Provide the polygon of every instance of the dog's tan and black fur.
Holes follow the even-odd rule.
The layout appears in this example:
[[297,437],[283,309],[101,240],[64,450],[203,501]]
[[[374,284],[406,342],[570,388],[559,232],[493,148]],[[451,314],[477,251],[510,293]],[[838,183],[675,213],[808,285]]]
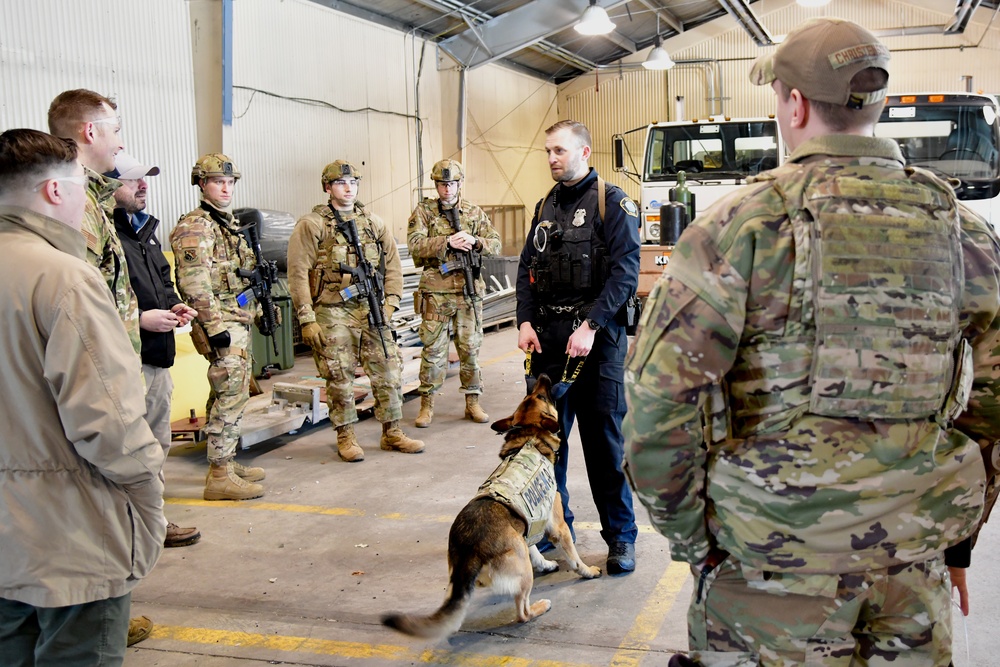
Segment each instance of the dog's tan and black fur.
[[[524,520],[505,505],[489,497],[478,497],[469,502],[457,516],[450,529],[448,547],[450,583],[444,604],[432,615],[389,614],[382,619],[384,624],[409,635],[432,639],[439,639],[454,633],[462,626],[475,585],[489,586],[497,593],[515,597],[518,621],[525,622],[549,610],[551,606],[549,599],[530,602],[534,571],[551,572],[559,568],[555,562],[545,559],[534,546],[528,547],[524,535],[526,528]],[[554,463],[560,443],[558,416],[551,394],[551,380],[542,374],[531,393],[524,398],[513,414],[492,424],[493,429],[506,435],[499,457],[505,458],[515,454],[531,440],[540,453]],[[587,579],[601,576],[600,568],[585,565],[578,554],[563,515],[560,494],[556,492],[553,508],[545,528],[545,534],[576,573]]]

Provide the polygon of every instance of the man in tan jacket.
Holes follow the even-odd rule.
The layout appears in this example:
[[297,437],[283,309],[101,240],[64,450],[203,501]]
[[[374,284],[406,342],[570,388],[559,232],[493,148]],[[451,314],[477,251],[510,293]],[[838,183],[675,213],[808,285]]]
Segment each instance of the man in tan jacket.
[[6,314],[0,333],[0,362],[7,372],[0,388],[0,420],[6,431],[0,447],[0,664],[122,664],[126,648],[131,590],[152,569],[163,547],[166,526],[159,473],[163,463],[162,450],[145,422],[142,392],[135,391],[140,367],[103,276],[85,261],[86,243],[79,231],[86,201],[87,179],[74,143],[32,130],[10,130],[0,135],[0,241],[7,257],[0,267],[0,310]]

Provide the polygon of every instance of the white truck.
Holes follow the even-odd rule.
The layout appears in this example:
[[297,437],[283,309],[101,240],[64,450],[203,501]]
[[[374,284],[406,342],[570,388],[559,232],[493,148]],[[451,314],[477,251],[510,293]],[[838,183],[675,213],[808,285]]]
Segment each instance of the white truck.
[[[773,117],[741,119],[710,117],[706,119],[655,123],[613,137],[615,153],[615,170],[640,180],[641,237],[646,244],[660,244],[660,206],[671,201],[670,190],[677,186],[677,172],[685,171],[688,188],[695,197],[696,214],[703,211],[716,201],[745,183],[747,177],[777,166],[785,159],[785,149],[779,133],[777,121]],[[645,131],[642,168],[641,174],[635,165],[625,166],[625,157],[631,153],[625,136]]]
[[897,141],[907,163],[961,181],[956,191],[959,199],[969,208],[977,212],[1000,231],[1000,117],[997,97],[982,94],[933,92],[890,95],[875,131],[876,136],[892,138]]

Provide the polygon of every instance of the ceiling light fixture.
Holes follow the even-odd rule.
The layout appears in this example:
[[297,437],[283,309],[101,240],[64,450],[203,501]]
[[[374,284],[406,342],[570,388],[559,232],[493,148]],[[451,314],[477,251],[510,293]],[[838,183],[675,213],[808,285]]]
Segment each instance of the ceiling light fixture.
[[659,16],[657,13],[656,32],[654,46],[651,50],[646,59],[641,65],[648,70],[667,70],[673,67],[675,63],[667,52],[662,46],[659,28]]
[[801,6],[811,8],[824,6],[829,4],[830,0],[796,0],[797,4]]
[[675,64],[671,57],[661,45],[659,36],[657,36],[654,48],[650,52],[646,59],[641,65],[648,70],[666,70],[672,68]]
[[615,25],[610,19],[605,9],[596,5],[597,0],[590,0],[590,4],[584,11],[579,21],[574,27],[578,33],[586,35],[602,35],[610,33],[615,29]]

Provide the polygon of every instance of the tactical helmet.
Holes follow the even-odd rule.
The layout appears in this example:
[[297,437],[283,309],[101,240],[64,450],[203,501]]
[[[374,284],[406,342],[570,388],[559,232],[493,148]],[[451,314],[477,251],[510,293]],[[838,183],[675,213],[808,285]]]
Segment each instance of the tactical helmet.
[[443,159],[434,164],[431,173],[432,180],[436,182],[449,182],[462,180],[464,177],[464,171],[462,166],[459,162],[449,159]]
[[348,177],[357,179],[361,179],[361,174],[355,165],[345,160],[336,160],[325,167],[322,174],[321,182],[324,193],[328,184],[337,179]]
[[233,161],[226,155],[219,153],[209,153],[201,157],[195,164],[192,170],[191,177],[191,181],[192,185],[198,185],[202,179],[214,176],[223,176],[232,177],[237,181],[242,175]]

